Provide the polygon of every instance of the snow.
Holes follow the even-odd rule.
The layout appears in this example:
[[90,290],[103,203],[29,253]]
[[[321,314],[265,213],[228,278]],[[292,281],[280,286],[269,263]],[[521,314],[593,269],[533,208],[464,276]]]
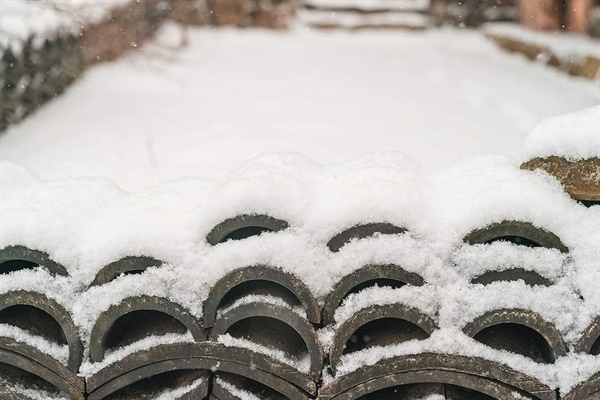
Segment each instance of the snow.
[[79,371],[79,375],[86,377],[92,376],[92,375],[106,367],[124,358],[129,355],[139,352],[147,350],[160,345],[193,342],[195,342],[191,334],[188,332],[184,334],[177,334],[171,333],[158,336],[153,335],[146,337],[131,344],[113,351],[110,351],[105,354],[105,358],[100,362],[93,363],[88,359],[84,359]]
[[[431,244],[425,241],[405,235],[382,235],[353,242],[345,246],[338,252],[331,256],[331,260],[328,264],[328,269],[336,272],[334,277],[335,283],[343,276],[349,274],[366,265],[382,265],[393,264],[398,265],[408,272],[416,273],[432,284],[442,284],[451,278],[452,271],[445,271],[442,261]],[[328,286],[322,275],[320,286]],[[317,291],[318,295],[323,292]]]
[[439,315],[439,326],[454,326],[463,327],[476,318],[490,311],[502,309],[527,309],[539,314],[545,321],[551,321],[567,340],[572,342],[577,337],[570,337],[570,331],[578,311],[584,304],[576,293],[566,285],[557,284],[549,287],[539,286],[532,287],[520,281],[513,282],[500,281],[485,285],[464,286],[457,284],[451,284],[439,290],[439,295],[442,300]]
[[576,60],[591,57],[600,58],[600,40],[581,34],[571,33],[567,33],[559,31],[545,31],[533,30],[514,23],[498,22],[484,25],[482,29],[486,33],[510,38],[543,47],[548,48],[552,53],[561,58],[571,59]]
[[48,3],[18,0],[9,0],[0,2],[0,14],[1,38],[0,42],[3,48],[12,41],[21,40],[26,40],[29,35],[33,33],[37,33],[49,35],[68,23],[68,19],[65,15],[50,7]]
[[[430,338],[422,340],[410,340],[402,343],[385,346],[378,346],[343,355],[338,367],[337,376],[343,376],[364,366],[373,365],[378,362],[403,355],[413,355],[423,353],[455,354],[472,357],[478,357],[499,362],[538,378],[544,383],[553,386],[555,369],[553,364],[539,364],[524,356],[502,350],[493,349],[482,344],[467,336],[458,329],[440,329],[433,332]],[[330,375],[325,381],[331,379]]]
[[[365,366],[373,365],[379,362],[401,356],[425,353],[450,354],[481,358],[497,362],[537,378],[543,383],[553,388],[560,384],[562,395],[566,394],[578,383],[590,377],[596,372],[600,370],[600,358],[588,355],[571,355],[567,357],[559,358],[555,364],[539,364],[524,356],[506,351],[490,348],[470,338],[459,330],[445,328],[434,331],[430,338],[422,340],[412,340],[397,344],[385,346],[377,346],[344,355],[338,367],[336,376],[343,376]],[[333,379],[332,375],[324,374],[325,385]]]
[[377,10],[385,10],[424,11],[428,9],[430,5],[430,0],[304,0],[304,4],[317,8],[338,9],[350,8],[362,10],[366,12]]
[[436,287],[425,285],[420,287],[408,286],[397,289],[386,287],[378,287],[376,286],[365,289],[356,294],[352,294],[345,299],[341,305],[335,312],[336,327],[338,327],[347,320],[361,310],[375,305],[402,304],[415,308],[427,315],[431,317],[436,318],[439,306]]
[[283,351],[272,347],[262,345],[246,339],[233,337],[229,334],[222,334],[217,339],[218,342],[228,347],[232,347],[245,348],[257,353],[263,354],[276,360],[282,363],[290,366],[303,373],[308,373],[310,369],[310,358],[308,353],[300,359],[290,357],[290,355]]
[[[579,205],[566,194],[558,182],[547,174],[520,170],[517,162],[504,157],[482,156],[463,160],[437,172],[432,179],[435,190],[433,208],[436,214],[435,219],[440,226],[437,230],[446,236],[445,242],[453,247],[461,243],[463,238],[472,231],[506,220],[529,222],[534,226],[554,233],[568,249],[585,248],[581,232],[584,226],[594,229],[594,219],[589,220],[595,209],[587,209]],[[587,242],[592,248],[597,248],[593,243]]]
[[319,338],[325,352],[329,352],[332,343],[335,330],[354,315],[363,309],[377,305],[400,304],[416,309],[436,321],[439,308],[439,298],[438,289],[431,285],[427,285],[416,287],[407,285],[401,288],[380,287],[376,285],[362,290],[357,293],[350,294],[335,311],[335,324],[330,325],[323,328],[318,331]]
[[51,356],[63,364],[67,366],[69,355],[69,350],[68,345],[60,345],[50,341],[40,336],[32,335],[26,331],[17,327],[2,323],[0,325],[0,336],[14,339],[15,341],[27,344]]
[[[564,391],[600,368],[598,358],[571,354],[543,367],[524,357],[485,347],[461,333],[464,325],[486,312],[502,307],[532,309],[557,327],[571,348],[599,311],[600,207],[585,207],[571,199],[556,180],[543,173],[519,170],[518,156],[525,134],[542,118],[595,105],[600,101],[597,85],[502,53],[476,33],[447,30],[418,33],[337,33],[191,30],[190,48],[169,51],[180,31],[167,25],[157,43],[118,62],[94,67],[67,93],[0,137],[1,204],[0,247],[18,244],[44,251],[68,270],[69,276],[52,276],[42,269],[16,271],[0,278],[0,293],[16,290],[38,290],[63,305],[73,316],[88,354],[90,330],[100,313],[129,296],[152,295],[165,297],[199,317],[210,288],[229,271],[251,265],[271,265],[294,274],[305,283],[321,304],[340,278],[368,264],[395,264],[426,279],[424,287],[371,288],[348,297],[336,314],[338,324],[366,306],[399,302],[419,309],[441,326],[429,339],[344,355],[340,374],[386,358],[425,350],[479,356],[507,364]],[[556,234],[569,249],[569,254],[506,243],[466,246],[462,240],[470,231],[506,220],[524,221]],[[559,149],[574,158],[589,150],[588,134],[563,142],[563,125],[582,126],[581,132],[593,132],[593,109],[546,123],[533,131],[525,146],[527,157]],[[223,219],[250,213],[264,213],[290,222],[290,229],[212,246],[205,241],[206,234]],[[138,275],[123,275],[105,285],[87,288],[102,267],[127,255],[147,255],[165,262]],[[402,235],[379,235],[350,242],[336,254],[325,247],[331,237],[356,224],[386,222],[409,229]],[[520,281],[471,286],[470,277],[511,266],[535,271],[555,282],[551,287],[531,287]],[[125,356],[160,344],[192,341],[190,334],[150,337],[108,354],[102,363],[84,362],[79,373],[86,377]],[[309,359],[293,360],[279,350],[222,334],[219,342],[264,353],[306,372]],[[27,333],[0,326],[0,333],[34,343]],[[332,332],[328,327],[318,334],[327,349]],[[60,358],[58,350],[45,343],[42,351]],[[537,138],[540,128],[549,136]]]
[[[344,355],[336,376],[347,374],[366,365],[372,365],[380,361],[398,356],[428,352],[481,357],[502,363],[536,377],[552,387],[560,386],[565,393],[577,383],[600,370],[600,360],[596,357],[574,354],[561,358],[553,365],[541,365],[523,356],[505,351],[492,349],[472,340],[461,331],[465,325],[486,312],[503,308],[524,308],[537,312],[545,319],[554,323],[569,343],[577,340],[579,336],[571,331],[579,310],[585,307],[578,295],[565,284],[559,284],[549,287],[530,287],[521,282],[497,282],[486,286],[472,285],[450,279],[448,284],[441,287],[414,287],[406,286],[398,289],[371,287],[348,297],[336,312],[336,324],[320,330],[319,336],[326,352],[330,348],[334,330],[361,309],[374,304],[402,304],[416,308],[433,318],[439,326],[428,339],[418,341],[414,340],[382,347],[375,347]],[[513,248],[504,250],[509,253],[519,251]]]
[[387,27],[408,27],[423,28],[429,25],[429,17],[423,14],[398,12],[370,13],[364,14],[360,13],[348,12],[312,11],[299,11],[298,16],[299,20],[305,24],[317,26],[333,26],[346,29],[353,29],[382,26]]
[[6,379],[0,375],[0,382],[3,388],[14,394],[25,396],[26,399],[31,400],[67,400],[70,398],[63,394],[55,392],[49,392],[39,387],[35,386],[31,387],[20,384],[16,384],[10,380]]
[[521,247],[513,245],[507,242],[495,242],[490,244],[480,245],[462,245],[458,247],[452,256],[452,262],[463,276],[470,280],[488,271],[501,271],[513,268],[518,268],[528,271],[534,271],[550,281],[555,281],[567,274],[567,269],[572,267],[568,256],[555,249]]
[[560,156],[573,161],[592,158],[600,158],[600,106],[594,106],[580,111],[546,119],[537,125],[528,135],[523,145],[523,160],[529,160],[538,157],[548,157],[552,155]]
[[300,28],[284,33],[255,30],[233,30],[190,29],[190,47],[173,50],[180,40],[180,31],[175,25],[167,25],[155,43],[116,62],[93,67],[61,97],[0,136],[1,159],[22,165],[43,179],[102,176],[110,179],[126,190],[137,191],[178,177],[224,178],[241,164],[262,154],[293,151],[304,154],[321,164],[340,163],[379,150],[402,152],[431,171],[466,157],[490,152],[519,158],[526,133],[541,119],[599,104],[598,84],[566,76],[550,68],[503,53],[477,32],[446,29],[423,32],[339,32],[323,33]]
[[[89,339],[93,325],[98,316],[112,305],[117,304],[126,298],[144,295],[162,297],[182,306],[190,311],[193,316],[200,317],[202,312],[201,305],[196,303],[199,296],[197,287],[198,281],[193,280],[185,270],[179,272],[169,267],[152,268],[142,275],[127,275],[106,285],[94,287],[79,294],[79,300],[72,305],[74,321],[80,328],[80,334],[84,343],[89,343]],[[202,290],[209,290],[205,286]],[[176,335],[174,340],[180,337]]]
[[556,379],[557,385],[560,389],[561,396],[564,396],[578,384],[590,378],[595,374],[600,372],[600,357],[587,354],[573,354],[568,357],[559,358],[556,363]]
[[219,377],[217,377],[216,380],[221,387],[227,390],[230,394],[234,396],[240,400],[261,400],[261,398],[245,390],[241,389],[226,381]]
[[161,393],[152,400],[178,400],[184,395],[190,392],[196,388],[200,386],[206,382],[206,378],[201,378],[192,382],[188,385],[174,389],[166,390]]
[[[6,293],[16,290],[21,290],[37,292],[42,292],[44,296],[55,301],[64,307],[67,311],[72,312],[72,306],[76,303],[77,293],[80,289],[77,282],[68,277],[58,276],[53,276],[45,269],[36,268],[32,270],[20,270],[1,276],[0,283],[0,293]],[[50,349],[46,353],[53,353]]]
[[219,309],[217,313],[217,319],[223,315],[243,305],[252,304],[267,304],[286,308],[303,318],[307,318],[306,311],[303,307],[299,306],[292,306],[283,300],[277,297],[269,295],[248,295],[236,300],[233,304],[225,308]]

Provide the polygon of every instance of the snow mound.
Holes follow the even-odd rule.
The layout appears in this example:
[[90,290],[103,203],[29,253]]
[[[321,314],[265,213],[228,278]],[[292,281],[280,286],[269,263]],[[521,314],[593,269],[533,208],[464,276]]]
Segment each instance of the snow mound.
[[523,150],[523,160],[526,161],[537,157],[560,156],[572,161],[600,157],[600,104],[577,112],[546,119],[536,126],[526,138]]

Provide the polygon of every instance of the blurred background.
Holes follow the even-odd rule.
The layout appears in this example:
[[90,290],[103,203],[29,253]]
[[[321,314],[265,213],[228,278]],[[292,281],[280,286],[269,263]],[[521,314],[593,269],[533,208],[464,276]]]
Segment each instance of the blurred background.
[[131,191],[177,177],[194,176],[211,179],[223,177],[243,161],[270,152],[300,152],[321,163],[338,163],[368,152],[396,151],[406,154],[426,168],[439,168],[464,157],[494,152],[518,159],[525,134],[542,119],[600,103],[600,0],[67,0],[0,0],[0,159],[23,166],[45,179],[90,176],[106,177]]

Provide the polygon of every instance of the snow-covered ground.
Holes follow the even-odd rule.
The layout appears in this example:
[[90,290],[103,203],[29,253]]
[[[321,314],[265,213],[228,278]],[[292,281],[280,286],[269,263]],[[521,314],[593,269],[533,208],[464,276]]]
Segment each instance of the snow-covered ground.
[[110,178],[127,190],[135,190],[184,175],[219,179],[244,161],[265,153],[286,151],[301,152],[323,164],[342,162],[373,151],[401,151],[428,169],[436,169],[466,156],[493,153],[519,158],[525,135],[540,119],[600,103],[597,83],[574,78],[499,50],[478,33],[455,30],[438,30],[421,33],[400,32],[322,33],[299,28],[285,34],[259,30],[227,30],[191,29],[189,48],[173,49],[179,42],[180,30],[171,24],[162,31],[156,42],[117,62],[94,67],[60,98],[0,136],[0,158],[21,164],[45,179],[99,176]]

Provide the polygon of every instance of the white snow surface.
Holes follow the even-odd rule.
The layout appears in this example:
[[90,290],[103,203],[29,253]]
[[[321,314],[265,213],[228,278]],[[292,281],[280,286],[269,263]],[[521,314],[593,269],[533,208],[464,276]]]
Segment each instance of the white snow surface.
[[447,29],[418,32],[314,32],[307,28],[281,33],[260,30],[208,29],[189,29],[190,46],[176,50],[182,32],[176,25],[166,25],[154,42],[138,47],[135,52],[119,61],[95,66],[61,96],[0,136],[0,159],[20,164],[44,179],[106,177],[125,189],[138,191],[168,180],[184,177],[219,179],[230,174],[242,163],[265,153],[298,151],[322,164],[342,163],[376,151],[400,151],[421,164],[423,169],[434,170],[469,156],[492,153],[519,157],[525,136],[541,119],[600,104],[598,85],[504,53],[477,32]]
[[[580,111],[546,119],[539,124],[530,132],[525,141],[523,149],[523,157],[525,161],[538,157],[547,157],[553,155],[560,156],[573,161],[592,158],[600,158],[600,106],[594,106]],[[600,181],[600,175],[596,178]]]

